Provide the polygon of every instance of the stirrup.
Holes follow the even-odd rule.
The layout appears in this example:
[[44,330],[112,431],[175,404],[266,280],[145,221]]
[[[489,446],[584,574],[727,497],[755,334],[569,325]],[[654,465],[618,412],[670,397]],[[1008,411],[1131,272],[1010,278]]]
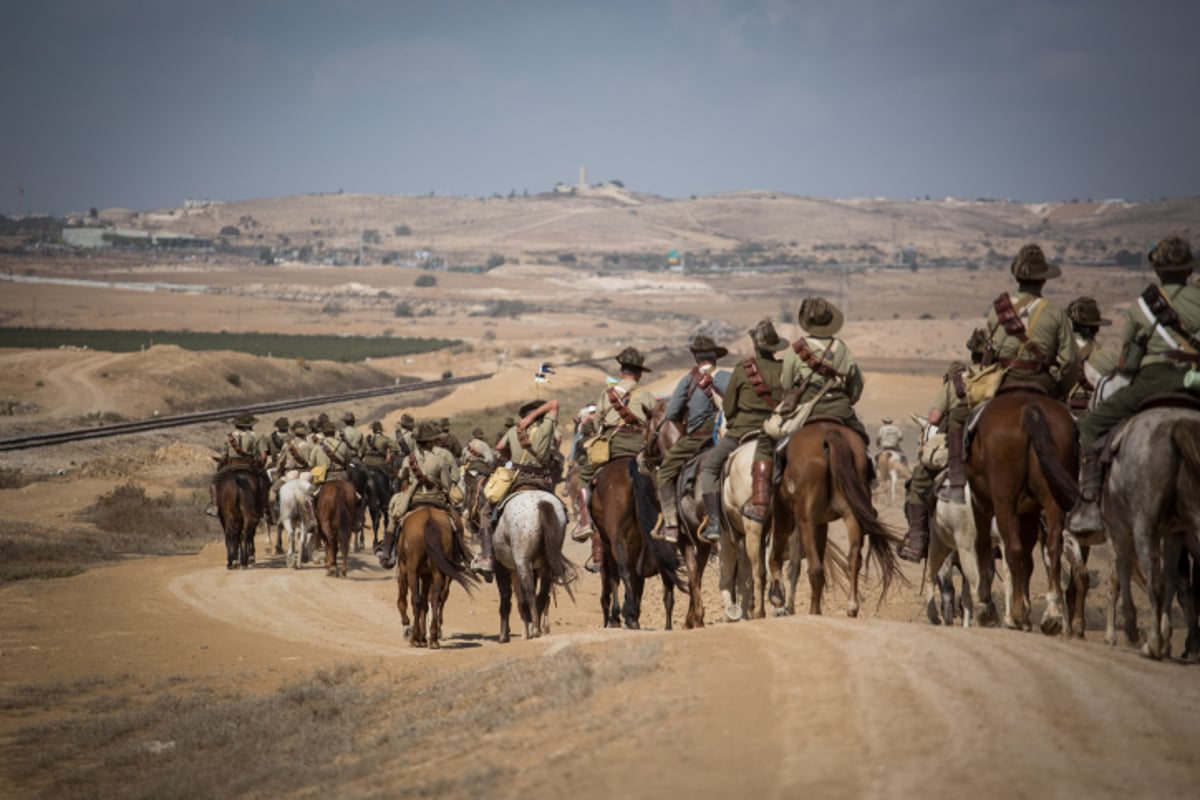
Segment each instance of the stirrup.
[[572,531],[571,536],[573,541],[582,543],[589,541],[593,534],[591,527],[583,528],[577,525],[574,531]]
[[216,517],[218,516],[218,511],[216,507],[211,504],[205,508],[204,513],[209,516]]

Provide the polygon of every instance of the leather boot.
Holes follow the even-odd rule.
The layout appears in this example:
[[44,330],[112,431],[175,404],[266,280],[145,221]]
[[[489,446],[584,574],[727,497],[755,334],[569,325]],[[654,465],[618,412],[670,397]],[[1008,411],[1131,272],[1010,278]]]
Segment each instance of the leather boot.
[[676,502],[676,487],[674,479],[663,483],[658,490],[658,494],[661,510],[661,524],[657,530],[658,538],[671,543],[678,542],[678,520]]
[[965,503],[965,475],[963,455],[963,433],[961,429],[947,431],[948,463],[948,488],[945,496],[950,502]]
[[589,561],[585,563],[585,569],[590,572],[595,573],[599,573],[602,565],[604,553],[602,544],[599,533],[593,533],[591,537],[592,541],[592,553]]
[[752,498],[741,506],[742,515],[752,520],[760,523],[765,521],[770,511],[772,496],[772,486],[771,481],[774,465],[772,461],[765,461],[755,460],[752,465]]
[[494,571],[492,532],[491,526],[485,524],[478,530],[480,551],[472,561],[471,569],[489,578]]
[[576,526],[571,535],[572,539],[577,542],[586,542],[592,535],[592,522],[590,516],[590,501],[591,491],[586,486],[579,489],[579,503],[578,518]]
[[721,504],[721,496],[719,492],[705,492],[702,497],[706,512],[706,521],[705,526],[701,533],[702,538],[711,543],[715,543],[720,541],[722,511]]
[[907,503],[905,509],[909,528],[898,553],[898,558],[918,564],[927,554],[929,538],[929,521],[927,508],[922,503]]
[[1104,530],[1100,506],[1103,472],[1103,465],[1096,450],[1090,447],[1082,451],[1080,473],[1080,498],[1070,513],[1067,523],[1068,531],[1077,536],[1091,536]]
[[390,525],[382,542],[374,551],[381,567],[388,569],[395,567],[397,562],[396,543],[397,525]]
[[217,506],[216,491],[215,483],[211,483],[209,488],[210,502],[204,511],[205,514],[214,517],[218,516]]

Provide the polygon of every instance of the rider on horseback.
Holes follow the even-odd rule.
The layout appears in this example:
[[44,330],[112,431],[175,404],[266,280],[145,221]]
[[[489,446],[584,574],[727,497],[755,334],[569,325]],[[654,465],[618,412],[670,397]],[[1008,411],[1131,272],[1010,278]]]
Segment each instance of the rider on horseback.
[[457,438],[451,431],[451,422],[449,417],[443,417],[440,421],[440,425],[441,437],[439,441],[439,446],[448,451],[456,460],[461,458],[463,449],[461,444]]
[[[483,497],[478,515],[480,552],[471,565],[472,569],[487,576],[494,571],[492,534],[495,526],[494,509],[499,507],[507,495],[517,488],[535,488],[551,492],[553,487],[553,478],[550,468],[557,446],[557,421],[559,404],[557,400],[544,401],[534,400],[523,405],[519,411],[519,422],[507,431],[498,444],[496,454],[487,453],[495,460],[505,459],[507,467],[515,472],[511,480],[494,503]],[[479,444],[486,446],[480,438]]]
[[895,425],[891,417],[882,417],[882,424],[877,432],[875,443],[877,448],[881,451],[886,450],[901,452],[900,444],[903,439],[903,433],[901,429]]
[[326,420],[321,430],[323,438],[314,444],[310,452],[310,463],[314,470],[314,484],[335,480],[348,480],[348,470],[354,453],[344,438],[338,437],[334,424]]
[[1018,292],[1015,298],[1006,293],[999,296],[988,311],[987,322],[989,342],[983,365],[998,363],[1006,370],[1000,387],[1018,384],[1037,389],[1054,398],[1062,400],[1075,381],[1079,366],[1078,352],[1067,315],[1061,308],[1041,296],[1044,281],[1062,276],[1060,268],[1047,262],[1040,247],[1036,243],[1023,246],[1011,264],[1012,274],[1018,279]]
[[[834,417],[861,437],[866,448],[870,445],[870,436],[852,408],[861,396],[864,384],[862,375],[847,345],[835,336],[844,323],[844,314],[824,298],[810,297],[803,300],[798,311],[798,323],[809,336],[797,339],[785,352],[782,360],[781,383],[785,394],[778,412],[786,415],[803,403],[813,402],[812,415]],[[770,509],[775,442],[765,430],[760,433],[752,474],[753,481],[752,498],[740,509],[746,517],[760,522],[765,520]]]
[[[209,488],[210,496],[210,504],[205,510],[205,514],[217,517],[216,477],[233,470],[245,470],[256,474],[261,478],[263,487],[266,485],[266,477],[263,471],[263,452],[259,439],[253,432],[252,427],[257,420],[251,413],[240,413],[232,420],[235,430],[227,434],[218,459],[216,474]],[[266,492],[260,492],[258,499],[260,511],[270,524],[274,524],[271,515]]]
[[376,420],[370,425],[372,433],[364,437],[362,461],[365,467],[384,470],[386,472],[390,472],[391,463],[397,452],[397,445],[394,439],[386,435],[381,421]]
[[[780,378],[783,364],[773,354],[788,347],[788,342],[779,337],[770,319],[764,318],[749,333],[754,345],[755,355],[742,361],[733,369],[724,397],[722,407],[726,423],[726,431],[703,464],[700,473],[700,486],[706,513],[706,524],[700,535],[711,543],[720,540],[721,504],[720,482],[723,464],[746,436],[761,432],[763,423],[768,419],[782,396],[783,390]],[[773,463],[772,445],[769,436],[764,442],[761,438],[756,447],[753,477],[755,498],[764,500],[764,511],[769,502],[771,467],[767,467],[764,479],[759,477],[759,462]]]
[[718,409],[716,403],[729,384],[730,373],[726,371],[715,372],[716,361],[728,354],[728,350],[715,344],[711,337],[698,333],[688,345],[696,361],[696,366],[678,382],[665,408],[664,420],[684,424],[684,435],[679,438],[664,457],[658,472],[658,491],[663,521],[661,537],[670,543],[678,540],[678,512],[676,502],[677,478],[685,464],[713,441]]
[[345,425],[340,432],[339,436],[346,444],[352,453],[359,458],[363,457],[364,449],[364,436],[358,428],[354,427],[356,420],[355,415],[351,412],[345,412],[341,418]]
[[[621,351],[616,358],[620,367],[620,379],[616,384],[607,388],[596,403],[595,419],[599,425],[597,435],[608,439],[610,459],[624,455],[638,455],[644,444],[644,427],[656,404],[653,394],[637,385],[643,374],[652,370],[644,366],[645,358],[636,348],[630,346]],[[589,505],[591,494],[590,481],[602,465],[589,462],[580,471],[579,517],[571,538],[579,542],[593,539],[593,561],[600,564],[601,543],[593,533]]]
[[417,447],[414,435],[415,421],[413,417],[408,413],[404,413],[401,417],[398,425],[395,431],[395,439],[399,456],[403,458],[411,453],[416,451]]
[[1080,473],[1080,500],[1070,515],[1067,528],[1077,535],[1097,533],[1103,529],[1100,508],[1107,434],[1125,419],[1134,415],[1145,400],[1153,395],[1187,391],[1195,397],[1200,394],[1200,289],[1187,283],[1195,264],[1188,240],[1173,235],[1159,242],[1148,257],[1163,286],[1149,286],[1126,314],[1121,336],[1123,348],[1119,370],[1132,378],[1130,383],[1101,402],[1080,423],[1081,466]]
[[388,510],[390,525],[383,541],[375,552],[381,566],[391,569],[396,563],[395,543],[397,531],[410,507],[420,505],[434,505],[447,510],[457,530],[461,527],[452,503],[452,494],[460,479],[460,471],[452,455],[437,444],[443,435],[437,423],[422,422],[416,436],[417,450],[404,458],[397,478],[407,489],[393,496]]
[[1112,348],[1105,348],[1095,340],[1101,326],[1110,326],[1111,320],[1102,318],[1096,299],[1082,295],[1067,306],[1067,314],[1071,322],[1080,358],[1080,367],[1076,382],[1069,391],[1067,397],[1068,406],[1077,419],[1085,414],[1096,386],[1100,379],[1114,370],[1120,357]]

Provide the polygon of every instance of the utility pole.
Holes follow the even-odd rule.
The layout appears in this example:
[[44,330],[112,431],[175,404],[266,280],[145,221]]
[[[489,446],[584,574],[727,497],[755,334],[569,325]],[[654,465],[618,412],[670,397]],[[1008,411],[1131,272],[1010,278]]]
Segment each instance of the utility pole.
[[25,190],[23,183],[19,183],[17,187],[19,198],[19,218],[24,218],[25,214],[24,205],[24,196]]

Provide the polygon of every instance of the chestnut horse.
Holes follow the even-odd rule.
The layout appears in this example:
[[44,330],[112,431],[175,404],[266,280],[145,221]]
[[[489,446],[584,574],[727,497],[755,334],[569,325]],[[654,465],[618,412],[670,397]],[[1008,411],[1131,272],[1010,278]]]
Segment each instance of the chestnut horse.
[[[781,485],[774,496],[774,528],[770,562],[772,603],[782,602],[787,613],[794,613],[796,584],[802,556],[808,560],[808,573],[811,592],[809,614],[822,614],[828,523],[840,519],[845,523],[849,545],[847,572],[849,579],[848,617],[857,617],[860,606],[859,581],[864,540],[881,573],[881,604],[894,579],[904,580],[893,548],[901,539],[880,521],[871,502],[867,449],[856,432],[830,418],[814,418],[790,437],[785,445],[786,464]],[[785,554],[790,558],[786,597],[782,592],[779,576]]]
[[[1060,582],[1065,514],[1078,498],[1077,476],[1079,457],[1078,437],[1075,422],[1066,405],[1036,391],[1015,387],[1002,390],[981,409],[966,459],[966,475],[971,488],[981,583],[976,601],[985,607],[991,602],[991,553],[990,534],[994,517],[1011,577],[1011,607],[1003,621],[1008,628],[1032,629],[1030,589],[1034,553],[1044,518],[1045,560],[1048,579],[1047,607],[1039,626],[1047,636],[1063,631],[1063,594]],[[1072,620],[1072,629],[1082,637],[1085,582],[1076,588],[1073,607],[1079,610],[1079,618]]]
[[[446,510],[434,505],[418,505],[408,512],[401,521],[397,541],[398,564],[397,577],[398,591],[397,604],[406,636],[412,646],[439,649],[444,605],[448,597],[451,581],[457,581],[470,596],[479,579],[465,567],[466,555],[457,544],[452,522]],[[410,622],[406,596],[411,592],[414,619]]]
[[[677,501],[679,528],[678,549],[682,556],[689,577],[690,591],[689,605],[685,620],[685,629],[704,627],[704,606],[701,591],[703,576],[713,545],[698,535],[705,508],[699,496],[698,475],[691,494],[679,493]],[[659,400],[647,422],[645,441],[645,461],[650,468],[656,486],[659,465],[666,454],[683,434],[683,428],[677,422],[665,420],[665,401]]]
[[232,469],[218,475],[215,479],[217,500],[218,517],[225,536],[227,552],[227,569],[233,569],[236,561],[243,569],[254,563],[255,552],[253,539],[260,517],[259,496],[265,497],[269,487],[256,471]]
[[[318,535],[324,542],[327,576],[347,577],[348,572],[348,556],[357,509],[355,488],[350,482],[343,480],[333,480],[322,483],[315,496],[315,511]],[[341,564],[337,564],[339,550],[341,554]]]
[[[680,564],[676,548],[669,543],[653,538],[650,533],[657,521],[658,511],[652,483],[638,475],[636,461],[633,456],[617,456],[599,468],[593,479],[594,486],[589,507],[596,535],[600,537],[603,553],[600,571],[602,586],[600,600],[606,627],[619,627],[623,617],[625,628],[638,629],[642,594],[646,577],[659,574],[663,582],[667,630],[671,630],[675,588],[688,592],[688,585],[678,575]],[[618,588],[623,585],[625,593],[624,603],[619,609],[617,603]]]

